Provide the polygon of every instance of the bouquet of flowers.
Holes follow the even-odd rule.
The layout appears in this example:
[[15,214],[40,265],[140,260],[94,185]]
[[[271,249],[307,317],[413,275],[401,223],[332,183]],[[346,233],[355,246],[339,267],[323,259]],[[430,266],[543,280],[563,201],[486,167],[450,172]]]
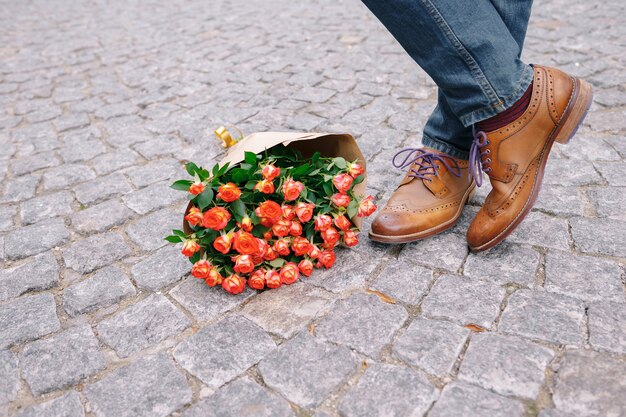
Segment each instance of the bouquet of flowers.
[[186,170],[193,179],[173,182],[172,188],[188,193],[190,201],[185,216],[185,231],[175,230],[165,239],[173,243],[183,243],[182,252],[193,263],[192,276],[202,279],[211,287],[221,285],[223,289],[232,294],[242,293],[247,285],[254,289],[277,288],[284,284],[292,284],[302,276],[309,277],[315,268],[330,268],[336,260],[335,249],[339,244],[350,248],[358,243],[358,229],[359,217],[370,216],[376,209],[373,198],[356,194],[353,188],[364,180],[364,167],[355,161],[348,161],[341,156],[327,157],[316,151],[309,157],[304,157],[298,149],[278,144],[259,153],[244,151],[244,159],[237,163],[217,164],[209,171],[191,162],[186,164]]

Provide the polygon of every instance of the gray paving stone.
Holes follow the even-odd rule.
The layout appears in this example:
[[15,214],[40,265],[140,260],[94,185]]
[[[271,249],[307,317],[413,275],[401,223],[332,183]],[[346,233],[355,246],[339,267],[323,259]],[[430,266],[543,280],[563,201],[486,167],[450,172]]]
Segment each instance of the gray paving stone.
[[619,136],[610,136],[603,139],[608,143],[619,153],[622,158],[626,158],[626,142],[624,142],[623,138],[618,135]]
[[98,324],[97,329],[100,339],[105,343],[113,348],[120,357],[126,357],[145,348],[158,343],[181,332],[191,325],[191,321],[164,296],[157,294],[153,294],[148,297]]
[[520,417],[524,415],[524,406],[519,402],[462,382],[454,382],[445,386],[438,401],[435,404],[429,413],[429,417]]
[[83,204],[90,204],[126,194],[131,192],[132,189],[122,174],[114,173],[107,176],[98,178],[96,180],[81,184],[75,187],[74,190],[77,200]]
[[118,369],[99,381],[85,387],[83,394],[87,401],[89,409],[98,417],[164,417],[186,405],[192,402],[192,392],[188,385],[185,377],[176,367],[171,359],[162,353],[142,358],[136,362]]
[[52,253],[48,252],[34,257],[26,262],[6,269],[0,270],[0,301],[4,301],[21,295],[29,291],[45,290],[58,284],[59,278],[59,272],[56,259]]
[[328,314],[316,327],[315,334],[319,337],[334,342],[347,345],[371,357],[378,357],[382,348],[391,341],[394,333],[401,327],[408,317],[406,310],[401,306],[383,302],[376,294],[354,294],[346,299],[337,301]]
[[451,275],[444,275],[438,279],[431,290],[422,303],[422,312],[425,316],[433,318],[443,317],[465,325],[474,324],[488,329],[491,328],[500,310],[500,304],[504,298],[505,290],[501,287],[488,282]]
[[589,340],[591,345],[594,349],[621,354],[626,354],[626,304],[620,304],[604,302],[599,302],[589,306],[588,314],[589,318],[588,326],[589,328]]
[[516,243],[533,245],[563,250],[569,250],[569,237],[567,220],[554,217],[538,212],[531,212],[507,239],[508,241]]
[[543,340],[552,343],[570,345],[580,345],[582,341],[584,316],[584,308],[582,303],[574,299],[542,291],[521,290],[512,294],[502,316],[499,328],[503,333],[518,335],[528,338]]
[[128,167],[133,166],[139,160],[139,156],[133,151],[129,149],[120,149],[118,150],[105,153],[94,158],[91,163],[95,171],[98,175],[104,175]]
[[372,284],[370,288],[385,294],[396,300],[409,304],[417,304],[424,296],[433,280],[433,274],[431,270],[412,264],[407,258],[400,260],[392,259],[380,273],[378,278]]
[[17,413],[14,417],[50,417],[54,416],[73,417],[84,417],[84,410],[79,398],[79,394],[75,391],[70,391],[70,392],[48,401],[28,407]]
[[14,225],[13,217],[14,218],[17,212],[17,206],[0,206],[0,232],[7,231],[11,230]]
[[75,184],[93,179],[96,177],[95,173],[89,166],[80,164],[66,164],[46,171],[43,175],[43,186],[45,190],[52,190],[63,189]]
[[554,356],[554,352],[549,349],[531,342],[490,333],[479,333],[473,335],[460,368],[458,378],[462,380],[506,396],[524,397],[533,399],[537,397],[545,378],[545,370]]
[[184,200],[186,195],[183,192],[171,189],[168,183],[162,182],[151,185],[140,190],[131,193],[124,196],[124,201],[129,208],[140,214],[146,214],[152,211]]
[[183,168],[180,162],[172,159],[167,159],[161,160],[152,161],[144,165],[131,168],[125,171],[125,173],[130,179],[133,184],[138,187],[143,187],[157,182],[166,180],[170,182],[180,179],[185,179],[189,177]]
[[350,375],[357,371],[360,362],[348,348],[321,341],[312,337],[307,333],[303,333],[282,344],[278,349],[259,364],[258,368],[266,384],[277,391],[287,399],[303,407],[309,408],[317,406],[332,392],[345,383]]
[[106,266],[131,254],[131,250],[120,235],[114,232],[108,232],[102,234],[94,235],[74,243],[70,246],[63,250],[63,256],[66,266],[80,273],[88,273],[104,266]]
[[585,351],[568,351],[563,358],[559,367],[553,398],[556,408],[580,416],[621,416],[626,408],[626,398],[623,394],[626,390],[626,381],[623,376],[626,372],[626,363],[622,360],[603,354]]
[[143,250],[148,251],[155,250],[169,243],[163,237],[170,235],[173,229],[182,229],[183,218],[184,210],[176,210],[168,208],[141,217],[137,220],[126,227],[126,233],[133,242]]
[[370,274],[381,260],[376,258],[370,257],[356,251],[349,249],[339,249],[335,251],[337,260],[331,269],[316,269],[306,281],[313,285],[321,287],[334,293],[340,293],[352,289],[360,289],[365,286],[365,282]]
[[93,206],[75,213],[71,218],[72,226],[78,231],[84,233],[101,232],[106,231],[115,226],[122,224],[128,219],[133,216],[133,212],[120,202],[116,200],[111,200]]
[[231,316],[206,327],[179,344],[173,351],[174,358],[186,370],[211,388],[216,388],[233,379],[258,362],[267,355],[275,348],[275,344],[268,334],[247,319],[237,316]]
[[27,174],[45,168],[53,167],[59,165],[60,162],[53,152],[44,152],[19,158],[12,161],[11,165],[12,173],[16,176]]
[[438,396],[438,390],[422,375],[410,369],[401,366],[375,363],[368,366],[366,371],[359,381],[344,397],[338,406],[341,414],[347,417],[366,416],[374,417],[379,416],[411,416],[423,415]]
[[42,220],[58,216],[68,215],[72,213],[72,204],[74,199],[71,193],[67,191],[60,192],[41,196],[25,201],[20,204],[20,211],[22,223],[26,225],[38,222]]
[[433,268],[440,268],[455,272],[461,267],[468,253],[467,243],[465,237],[457,234],[448,232],[440,234],[428,239],[408,244],[403,248],[399,256],[398,260],[406,260],[420,263]]
[[91,138],[86,140],[74,140],[70,141],[66,140],[66,146],[59,150],[59,154],[65,163],[73,163],[86,161],[106,152],[106,148],[99,139]]
[[408,364],[416,366],[431,374],[442,377],[450,373],[457,358],[461,353],[470,331],[458,325],[445,321],[431,320],[417,317],[410,325],[397,339],[393,346],[393,354]]
[[84,113],[68,113],[56,118],[53,122],[57,128],[58,132],[63,132],[69,130],[88,126],[90,122],[89,117]]
[[603,301],[626,302],[621,276],[622,272],[618,264],[612,261],[594,257],[573,255],[553,252],[549,252],[546,257],[545,266],[545,272],[546,278],[544,286],[548,291],[554,292],[587,301]]
[[479,279],[499,284],[515,283],[529,287],[533,285],[540,258],[540,254],[536,251],[530,248],[509,243],[504,242],[488,251],[482,252],[477,254],[471,253],[468,257],[464,267],[464,274],[472,278]]
[[287,401],[263,387],[262,387],[248,377],[243,377],[226,385],[209,397],[199,402],[193,406],[182,415],[186,417],[282,417],[295,416],[294,412]]
[[20,383],[17,358],[10,350],[0,350],[0,404],[4,404],[13,401],[17,396],[20,387]]
[[1,202],[16,202],[28,199],[34,196],[40,179],[40,177],[36,175],[28,175],[27,176],[17,177],[7,181],[4,188],[4,192]]
[[127,275],[117,267],[111,266],[99,271],[85,280],[67,287],[63,292],[62,298],[64,309],[70,316],[74,316],[99,309],[116,303],[122,299],[128,297],[135,295],[136,291],[132,285]]
[[577,134],[570,142],[568,145],[574,145],[572,146],[565,146],[559,147],[560,152],[570,159],[575,160],[611,161],[618,160],[620,159],[620,155],[606,142],[600,138]]
[[26,257],[40,253],[63,244],[69,240],[70,235],[62,219],[51,219],[53,220],[42,221],[33,225],[23,227],[12,231],[7,234],[5,240],[5,246],[6,256],[11,259],[17,259]]
[[607,180],[610,186],[626,186],[626,163],[622,161],[618,162],[595,162],[594,165],[599,171],[602,176]]
[[97,340],[88,324],[84,324],[68,329],[45,340],[39,340],[26,345],[20,356],[20,367],[24,378],[35,395],[39,395],[75,384],[84,379],[105,368],[105,360],[100,351]]
[[575,186],[595,184],[602,184],[602,179],[594,168],[594,164],[583,160],[572,161],[572,160],[550,158],[549,162],[547,163],[543,181],[544,184],[555,185]]
[[541,191],[534,207],[536,209],[560,216],[571,216],[576,215],[580,216],[584,214],[584,208],[583,199],[580,194],[578,187],[572,186],[547,186],[541,188]]
[[617,188],[615,187],[598,187],[600,188],[589,189],[587,192],[592,203],[600,217],[608,217],[626,222],[626,187]]
[[95,116],[102,119],[108,119],[116,117],[134,114],[138,110],[133,104],[129,103],[113,103],[101,107],[96,110]]
[[167,246],[153,253],[134,265],[131,271],[132,277],[137,286],[155,291],[163,287],[171,284],[177,281],[191,270],[191,264],[185,256],[181,254],[178,246]]
[[626,221],[621,221],[609,219],[596,219],[578,217],[570,219],[571,230],[575,245],[582,252],[623,257],[626,252]]

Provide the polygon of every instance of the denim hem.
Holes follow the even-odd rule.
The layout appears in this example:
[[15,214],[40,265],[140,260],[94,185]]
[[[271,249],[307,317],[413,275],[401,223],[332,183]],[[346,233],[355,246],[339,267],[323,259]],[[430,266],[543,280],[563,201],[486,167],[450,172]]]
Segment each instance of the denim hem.
[[422,145],[426,147],[432,148],[451,156],[457,158],[466,160],[469,159],[469,151],[463,150],[451,144],[444,141],[432,138],[424,134],[422,140]]
[[515,92],[503,99],[496,105],[490,105],[473,111],[459,117],[464,126],[468,127],[478,122],[485,120],[498,114],[506,110],[512,106],[521,98],[533,81],[534,77],[534,70],[531,65],[527,65],[522,75]]

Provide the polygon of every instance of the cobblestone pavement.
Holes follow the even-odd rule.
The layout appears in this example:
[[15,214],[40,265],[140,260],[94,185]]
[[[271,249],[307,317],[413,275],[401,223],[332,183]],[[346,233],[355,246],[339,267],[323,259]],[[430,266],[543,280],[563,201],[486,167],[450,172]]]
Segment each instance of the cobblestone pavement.
[[258,294],[249,291],[235,297],[213,290],[188,276],[190,264],[161,238],[180,223],[185,195],[167,188],[172,179],[183,178],[182,161],[212,162],[222,150],[206,130],[231,123],[247,131],[286,129],[352,132],[368,158],[370,189],[383,203],[401,175],[390,169],[390,157],[400,146],[417,144],[423,123],[435,103],[435,87],[358,0],[273,1],[94,1],[24,0],[0,4],[0,261],[0,414],[12,416],[344,416],[520,416],[561,417],[626,416],[626,308],[624,268],[626,261],[626,22],[623,1],[537,0],[527,43],[526,60],[559,67],[586,78],[596,87],[595,102],[584,126],[572,143],[553,152],[540,201],[529,217],[505,243],[487,254],[469,255],[463,233],[488,190],[484,186],[453,230],[418,244],[380,246],[365,239],[355,251],[340,254],[337,267],[289,287]]

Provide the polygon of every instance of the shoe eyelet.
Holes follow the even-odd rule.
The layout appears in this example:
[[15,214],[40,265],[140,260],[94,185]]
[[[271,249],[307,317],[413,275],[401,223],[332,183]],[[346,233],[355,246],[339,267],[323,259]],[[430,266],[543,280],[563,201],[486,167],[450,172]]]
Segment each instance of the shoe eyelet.
[[491,158],[487,158],[485,162],[487,163],[491,163],[492,162]]
[[489,148],[488,150],[487,148],[486,153],[486,154],[490,154],[491,153]]

